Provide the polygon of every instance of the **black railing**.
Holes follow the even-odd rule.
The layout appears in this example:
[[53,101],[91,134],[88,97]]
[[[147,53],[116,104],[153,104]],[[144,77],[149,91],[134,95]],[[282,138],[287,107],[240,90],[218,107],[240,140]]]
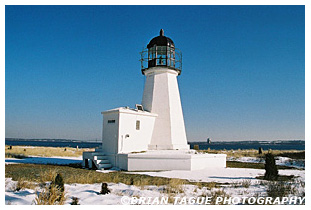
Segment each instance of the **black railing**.
[[170,51],[171,55],[164,54],[161,50],[161,54],[157,54],[157,51],[148,52],[149,49],[145,48],[140,54],[141,54],[141,60],[140,58],[141,64],[141,69],[142,73],[147,69],[153,67],[167,67],[167,68],[175,70],[180,74],[182,69],[182,53],[176,48],[175,47],[173,53],[171,52]]

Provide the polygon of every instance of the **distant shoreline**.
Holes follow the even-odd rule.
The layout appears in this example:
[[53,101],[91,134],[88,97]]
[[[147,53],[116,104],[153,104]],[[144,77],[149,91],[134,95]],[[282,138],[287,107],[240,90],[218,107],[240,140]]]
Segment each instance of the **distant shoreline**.
[[[101,139],[95,140],[87,140],[69,139],[62,139],[44,138],[5,138],[6,142],[7,140],[22,141],[54,141],[73,142],[77,142],[92,143],[96,143],[101,142]],[[289,142],[296,141],[294,142],[300,141],[305,142],[305,140],[297,139],[292,139],[282,140],[276,139],[278,140],[214,140],[211,142],[215,143],[236,142]],[[201,140],[203,141],[191,141],[187,142],[192,144],[195,143],[204,143],[208,142],[205,140]]]
[[[203,142],[187,142],[190,144],[190,148],[193,149],[194,145],[198,145],[200,150],[214,149],[215,150],[227,150],[250,149],[257,149],[260,147],[266,150],[272,149],[273,150],[305,150],[305,140],[277,140],[275,141],[212,141],[211,143]],[[5,143],[6,145],[19,146],[35,146],[58,147],[68,147],[77,148],[75,147],[84,148],[93,148],[97,147],[101,145],[101,140],[96,142],[76,140],[60,139],[22,139],[6,138]]]

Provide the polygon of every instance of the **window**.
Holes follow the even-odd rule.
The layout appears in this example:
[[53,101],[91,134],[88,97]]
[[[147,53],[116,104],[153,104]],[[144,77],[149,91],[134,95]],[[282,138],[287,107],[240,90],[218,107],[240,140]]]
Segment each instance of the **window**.
[[157,46],[157,65],[166,65],[166,56],[167,54],[166,50],[167,52],[167,47],[165,46]]
[[108,124],[113,123],[115,123],[115,120],[108,120]]
[[138,120],[136,120],[136,130],[140,130],[140,121]]
[[156,47],[151,47],[148,51],[148,60],[151,60],[155,58],[156,56],[155,57],[156,53]]

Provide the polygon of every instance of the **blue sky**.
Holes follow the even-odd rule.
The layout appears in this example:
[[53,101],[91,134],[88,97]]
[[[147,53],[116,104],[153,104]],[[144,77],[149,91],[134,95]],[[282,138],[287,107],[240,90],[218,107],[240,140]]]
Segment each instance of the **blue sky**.
[[101,138],[102,120],[101,111],[122,106],[133,106],[141,102],[145,78],[140,71],[139,53],[163,27],[166,36],[170,37],[183,53],[183,70],[178,79],[188,140],[206,140],[207,136],[214,140],[256,140],[305,139],[305,21],[304,6],[6,6],[5,23],[5,69],[5,136],[25,138],[64,138],[89,140]]

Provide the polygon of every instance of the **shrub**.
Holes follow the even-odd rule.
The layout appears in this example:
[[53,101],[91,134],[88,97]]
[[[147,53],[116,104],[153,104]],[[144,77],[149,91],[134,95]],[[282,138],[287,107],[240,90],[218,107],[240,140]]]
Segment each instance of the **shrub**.
[[16,185],[16,189],[14,190],[19,191],[23,189],[35,189],[36,185],[34,183],[26,181],[23,177],[22,179],[19,179]]
[[276,198],[277,197],[284,197],[288,196],[291,191],[291,183],[287,182],[279,181],[280,182],[274,181],[276,182],[269,182],[267,188],[267,193],[268,197]]
[[55,188],[58,190],[54,192],[56,193],[59,193],[59,195],[57,199],[58,203],[64,196],[64,181],[62,175],[58,173],[55,178],[54,181],[53,180],[50,186],[50,190],[51,188]]
[[49,186],[51,187],[45,187],[42,191],[41,193],[37,193],[37,197],[35,199],[35,204],[38,205],[63,205],[66,199],[64,193],[60,191],[60,189],[54,185]]
[[258,152],[258,154],[263,154],[263,148],[261,147],[259,147]]
[[181,179],[177,179],[173,178],[171,179],[170,179],[168,184],[166,186],[166,191],[169,193],[183,193],[184,191],[183,186],[185,185],[185,181]]
[[40,178],[40,182],[44,182],[54,180],[57,174],[57,170],[54,168],[50,168],[46,170],[40,170],[39,174]]
[[71,202],[70,205],[80,205],[79,202],[79,198],[75,197],[70,198],[73,200]]
[[55,178],[54,182],[51,183],[51,185],[55,185],[55,187],[60,188],[58,189],[62,192],[64,192],[64,181],[62,175],[58,173]]
[[130,180],[130,185],[134,185],[134,179],[132,177]]
[[110,189],[108,189],[108,184],[106,183],[102,183],[101,188],[100,194],[105,195],[105,194],[109,194],[110,193]]
[[235,182],[231,182],[231,186],[234,188],[236,188],[240,187],[241,184],[237,181],[233,181]]
[[267,180],[277,180],[278,176],[278,170],[275,161],[274,155],[271,153],[267,153],[265,156],[265,172],[264,179]]
[[242,187],[247,188],[249,188],[251,184],[251,180],[246,180],[246,179],[241,182]]

